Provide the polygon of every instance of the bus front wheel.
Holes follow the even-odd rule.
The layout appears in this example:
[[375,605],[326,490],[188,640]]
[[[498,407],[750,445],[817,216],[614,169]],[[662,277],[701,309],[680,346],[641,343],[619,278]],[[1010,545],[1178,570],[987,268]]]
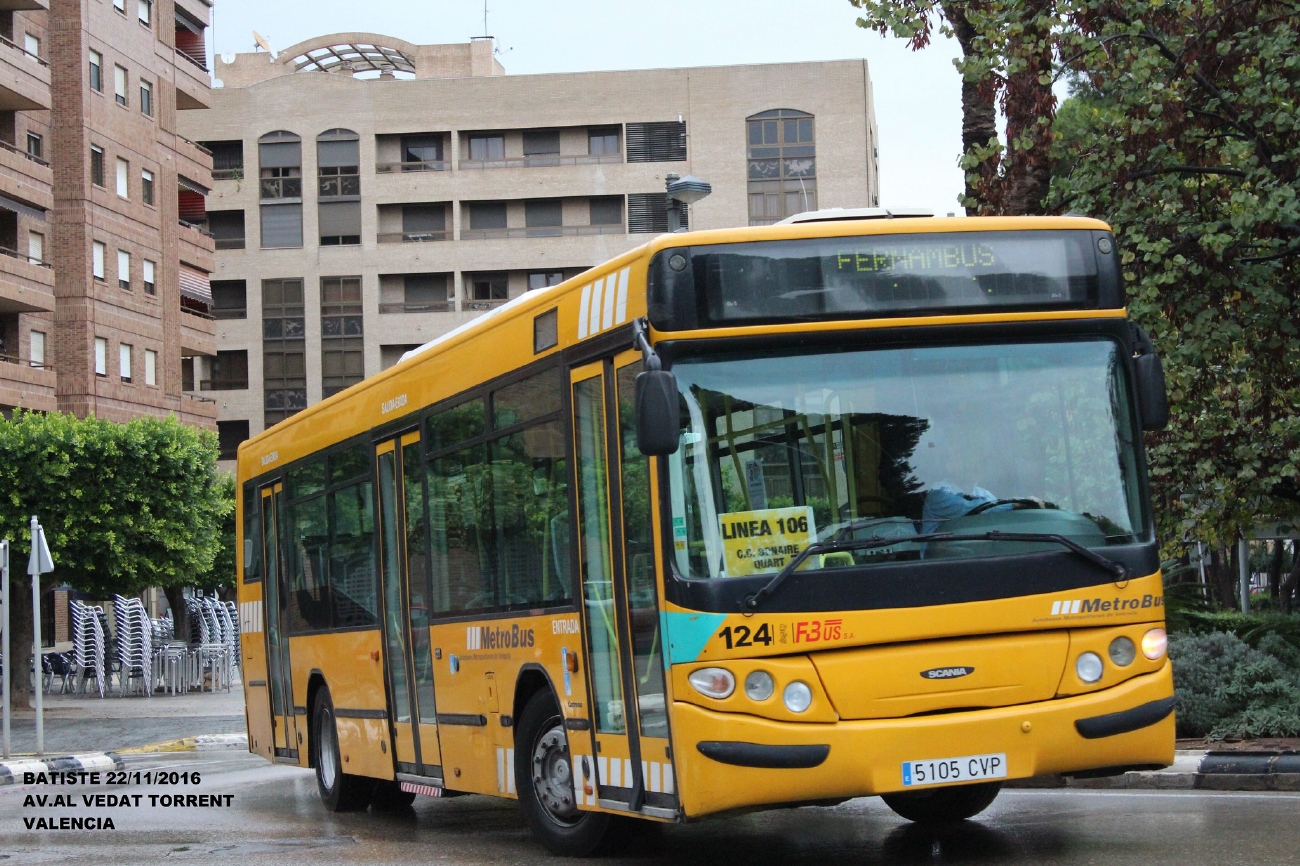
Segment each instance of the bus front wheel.
[[355,811],[367,807],[374,788],[374,779],[345,773],[342,769],[334,709],[328,687],[322,686],[317,693],[312,717],[313,727],[311,739],[312,757],[321,800],[330,812]]
[[584,857],[613,852],[613,846],[629,835],[618,831],[619,820],[609,814],[578,810],[571,759],[562,717],[555,700],[548,691],[540,691],[530,698],[516,723],[515,776],[520,804],[531,831],[550,852],[561,856]]
[[993,802],[1001,788],[1001,782],[991,782],[911,792],[904,792],[881,795],[883,800],[894,812],[911,821],[922,824],[952,823],[968,819],[982,812]]

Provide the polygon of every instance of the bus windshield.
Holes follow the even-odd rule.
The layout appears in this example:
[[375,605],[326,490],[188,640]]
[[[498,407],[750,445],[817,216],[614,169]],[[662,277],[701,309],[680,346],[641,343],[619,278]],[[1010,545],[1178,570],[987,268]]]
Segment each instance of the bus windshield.
[[[810,557],[804,568],[836,568],[898,561],[1042,552],[1045,546],[1023,535],[1060,535],[1091,549],[1148,540],[1150,532],[1138,478],[1136,442],[1120,347],[1106,338],[1069,341],[683,357],[673,364],[683,402],[681,446],[669,460],[669,494],[676,565],[683,577],[705,579],[780,572],[803,547],[829,538],[892,541]],[[1018,534],[1018,540],[907,540],[939,532],[968,537],[992,531]]]

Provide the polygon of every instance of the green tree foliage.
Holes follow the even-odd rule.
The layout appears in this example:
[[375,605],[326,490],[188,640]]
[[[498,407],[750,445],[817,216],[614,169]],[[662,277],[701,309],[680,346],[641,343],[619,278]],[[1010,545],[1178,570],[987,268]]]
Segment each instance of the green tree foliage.
[[15,563],[28,554],[28,523],[33,514],[40,518],[55,562],[54,579],[101,598],[157,586],[201,584],[212,571],[222,540],[221,526],[233,510],[233,488],[220,480],[215,468],[216,437],[183,425],[173,419],[140,418],[123,425],[94,418],[78,419],[70,415],[20,413],[0,425],[0,531],[14,541]]
[[1300,735],[1300,650],[1275,636],[1260,641],[1255,649],[1234,634],[1223,631],[1176,636],[1170,641],[1169,652],[1174,663],[1176,714],[1179,735],[1187,737],[1231,738],[1284,737]]

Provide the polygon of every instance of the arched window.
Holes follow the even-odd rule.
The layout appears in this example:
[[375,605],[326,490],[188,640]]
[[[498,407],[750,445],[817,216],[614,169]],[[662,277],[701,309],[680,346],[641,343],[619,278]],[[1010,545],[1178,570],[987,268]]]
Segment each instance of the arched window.
[[302,246],[302,179],[301,138],[295,134],[285,131],[274,131],[259,138],[259,170],[261,248],[294,248]]
[[749,218],[750,225],[764,225],[774,223],[793,214],[817,209],[814,115],[791,109],[775,109],[755,114],[747,119]]
[[321,245],[360,245],[361,217],[359,163],[359,135],[351,130],[336,128],[320,134],[317,139],[318,186],[320,241]]

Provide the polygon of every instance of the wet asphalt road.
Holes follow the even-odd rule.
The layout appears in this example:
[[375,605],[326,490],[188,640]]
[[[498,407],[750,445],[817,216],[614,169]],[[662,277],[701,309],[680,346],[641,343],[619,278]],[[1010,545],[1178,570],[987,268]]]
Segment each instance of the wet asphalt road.
[[[557,862],[532,841],[513,802],[484,797],[418,798],[413,808],[396,813],[327,814],[319,804],[311,772],[275,766],[241,752],[132,757],[128,768],[201,771],[200,786],[0,787],[0,863],[185,864],[473,864],[486,863],[553,864]],[[904,863],[1183,864],[1294,864],[1300,861],[1300,794],[1135,791],[1131,792],[1005,790],[991,808],[974,821],[937,834],[906,823],[874,798],[854,800],[836,807],[776,811],[664,828],[635,841],[624,855],[607,863],[779,866]],[[145,795],[141,807],[66,810],[23,805],[27,794],[74,793],[121,793]],[[117,829],[94,831],[27,831],[23,819],[64,815],[112,816]],[[147,794],[231,794],[230,808],[149,808]]]

